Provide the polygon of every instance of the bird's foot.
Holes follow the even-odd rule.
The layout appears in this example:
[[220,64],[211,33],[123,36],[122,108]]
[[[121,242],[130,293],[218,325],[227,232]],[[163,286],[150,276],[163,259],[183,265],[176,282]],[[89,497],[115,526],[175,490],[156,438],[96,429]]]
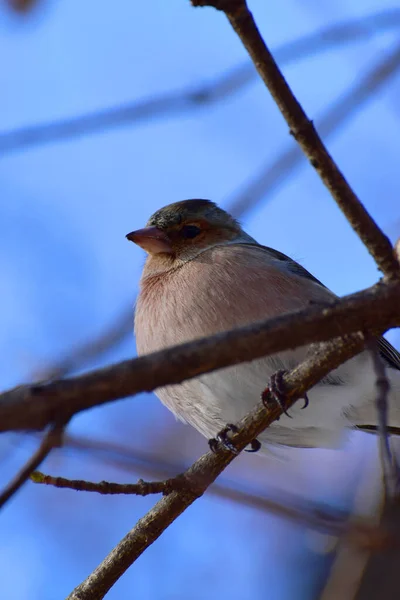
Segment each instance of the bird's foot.
[[[227,424],[217,435],[216,437],[209,440],[209,446],[212,452],[216,452],[219,445],[236,455],[240,452],[237,450],[230,437],[232,433],[237,433],[239,430],[237,426],[233,424]],[[261,443],[255,438],[250,444],[250,449],[246,450],[248,452],[257,452],[261,447]]]
[[254,439],[249,445],[250,445],[250,447],[249,449],[245,449],[245,451],[250,453],[254,453],[258,452],[261,448],[261,444],[259,440],[258,439]]
[[238,454],[238,451],[234,445],[230,437],[231,433],[237,433],[238,429],[236,425],[232,424],[227,424],[216,436],[215,438],[211,438],[208,443],[210,448],[213,453],[217,451],[219,445],[226,449],[231,451],[234,455]]
[[[270,408],[272,404],[278,404],[282,410],[284,414],[290,418],[292,418],[286,409],[286,401],[287,397],[283,382],[283,375],[288,371],[282,370],[278,370],[271,376],[269,384],[261,394],[261,398],[266,408]],[[308,395],[304,394],[304,402],[303,409],[307,407],[309,403]]]

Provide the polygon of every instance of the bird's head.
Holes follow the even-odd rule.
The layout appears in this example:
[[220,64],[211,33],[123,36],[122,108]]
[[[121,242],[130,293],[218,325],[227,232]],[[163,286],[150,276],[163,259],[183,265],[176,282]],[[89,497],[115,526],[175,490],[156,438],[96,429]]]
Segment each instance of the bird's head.
[[237,221],[228,213],[209,200],[193,199],[178,202],[165,206],[153,214],[148,221],[145,228],[134,231],[126,235],[127,239],[142,247],[150,256],[169,257],[169,261],[189,261],[205,250],[215,245],[219,245],[239,239],[250,238],[245,234]]

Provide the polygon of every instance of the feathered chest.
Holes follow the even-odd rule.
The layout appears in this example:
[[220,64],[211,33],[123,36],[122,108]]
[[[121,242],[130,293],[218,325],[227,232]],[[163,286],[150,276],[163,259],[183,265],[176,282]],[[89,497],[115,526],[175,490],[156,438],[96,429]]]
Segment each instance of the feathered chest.
[[331,293],[306,278],[294,275],[262,251],[242,245],[224,247],[220,246],[212,248],[174,270],[143,277],[135,314],[135,330],[138,353],[143,354],[260,320],[304,307],[312,300],[327,300]]

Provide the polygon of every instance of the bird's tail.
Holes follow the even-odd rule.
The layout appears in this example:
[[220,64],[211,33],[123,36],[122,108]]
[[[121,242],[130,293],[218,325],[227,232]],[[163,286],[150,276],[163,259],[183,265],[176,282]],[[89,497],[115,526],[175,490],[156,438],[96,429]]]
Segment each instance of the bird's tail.
[[[387,398],[388,403],[387,412],[387,419],[388,433],[400,436],[400,370],[388,367],[386,371],[390,387]],[[376,402],[370,402],[357,411],[357,420],[354,424],[357,429],[372,433],[377,433],[379,420],[378,410]]]

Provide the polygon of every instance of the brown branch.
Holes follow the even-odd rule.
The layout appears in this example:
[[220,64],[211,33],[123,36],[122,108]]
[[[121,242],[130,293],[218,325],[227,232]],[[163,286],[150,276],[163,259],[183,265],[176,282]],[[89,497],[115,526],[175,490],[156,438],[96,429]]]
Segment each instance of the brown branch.
[[[390,53],[370,68],[355,84],[328,107],[321,116],[316,118],[318,129],[323,137],[327,138],[338,130],[355,112],[363,104],[372,98],[374,93],[380,90],[398,71],[400,67],[400,56],[397,49]],[[292,144],[266,167],[262,168],[260,172],[235,195],[228,200],[229,212],[238,217],[242,217],[244,213],[254,208],[260,200],[265,200],[267,196],[283,182],[287,180],[288,176],[297,166],[301,165],[305,158],[304,154],[298,146]]]
[[[297,523],[311,527],[333,535],[345,535],[358,543],[362,541],[363,549],[367,543],[374,547],[387,545],[390,541],[388,535],[366,520],[353,517],[350,523],[347,513],[339,513],[325,507],[321,508],[305,505],[298,500],[289,502],[281,499],[277,501],[248,494],[235,489],[231,490],[234,500],[241,502],[243,494],[248,505],[249,496],[252,501],[252,506],[257,508],[261,507],[279,517],[288,519]],[[141,479],[135,484],[123,484],[105,481],[94,482],[56,477],[37,471],[29,476],[34,483],[48,485],[63,489],[98,493],[102,495],[115,495],[119,494],[144,496],[156,494],[168,495],[176,491],[181,492],[190,491],[193,486],[183,474],[163,481],[146,482]]]
[[[240,487],[236,483],[225,481],[214,483],[208,488],[207,492],[220,498],[234,502],[260,511],[272,513],[285,518],[301,521],[312,526],[318,526],[314,518],[317,515],[324,515],[322,520],[331,522],[332,518],[343,519],[348,515],[338,514],[333,509],[324,505],[320,507],[313,502],[301,500],[298,496],[279,490],[269,490],[269,497],[264,496],[265,490],[255,490],[251,492]],[[80,451],[92,451],[104,454],[114,453],[122,459],[105,457],[106,463],[130,473],[144,473],[149,476],[169,479],[173,480],[176,473],[180,473],[186,469],[180,464],[167,462],[158,457],[138,449],[133,449],[118,443],[90,438],[83,436],[69,435],[64,437],[63,448],[68,448]],[[75,490],[74,480],[64,480],[72,483]],[[311,512],[311,520],[306,516]],[[276,501],[270,496],[275,495]],[[294,516],[298,514],[299,520]],[[81,485],[79,480],[77,486]],[[59,478],[54,478],[57,482]],[[94,492],[99,491],[94,488]]]
[[[210,452],[199,459],[181,476],[188,482],[185,491],[174,491],[160,500],[131,530],[82,584],[75,588],[67,600],[100,600],[128,568],[163,532],[182,512],[204,493],[207,488],[234,459],[237,455],[221,447],[214,453]],[[285,389],[288,395],[288,408],[311,387],[332,370],[359,352],[364,346],[363,335],[352,335],[345,339],[322,345],[318,353],[309,358],[295,369],[284,376]],[[267,427],[283,413],[278,405],[266,411],[264,404],[260,402],[247,416],[240,421],[238,433],[233,434],[232,441],[239,453]]]
[[[391,600],[397,600],[399,593],[399,581],[400,547],[395,547],[389,552],[380,554],[378,553],[371,554],[367,564],[363,570],[362,576],[357,590],[353,589],[352,600],[374,600],[378,599]],[[380,524],[386,531],[390,531],[396,539],[400,539],[400,516],[399,501],[395,502],[387,502],[383,509]]]
[[[164,118],[203,108],[211,104],[222,101],[243,89],[250,83],[256,80],[253,63],[246,63],[230,70],[225,74],[209,82],[190,89],[184,89],[92,113],[88,113],[67,119],[23,127],[0,133],[0,155],[5,155],[9,153],[49,143],[71,139],[109,130],[118,127],[137,124],[156,118]],[[352,19],[320,30],[278,47],[275,51],[278,60],[286,64],[338,46],[362,39],[368,39],[381,31],[399,28],[400,22],[400,10],[395,8],[368,15],[360,19]]]
[[339,299],[326,308],[314,306],[288,314],[202,339],[190,342],[68,379],[56,381],[41,385],[19,386],[0,395],[0,431],[42,429],[67,411],[69,415],[114,400],[166,385],[177,383],[220,368],[248,361],[302,345],[323,341],[361,330],[377,334],[400,324],[399,304],[400,294],[400,283],[385,284],[381,283],[362,292]]
[[52,425],[48,432],[44,436],[37,450],[36,451],[17,474],[9,483],[0,494],[0,509],[17,492],[30,477],[31,475],[40,465],[49,454],[54,447],[60,445],[63,431],[65,426],[65,421],[62,425],[58,424]]
[[[103,455],[102,460],[116,468],[131,473],[144,473],[149,476],[171,479],[175,474],[184,471],[185,467],[178,463],[167,462],[158,457],[138,449],[134,449],[118,443],[82,436],[68,435],[64,437],[63,448],[84,451],[94,452]],[[242,488],[231,482],[222,481],[218,483],[213,483],[207,490],[210,494],[260,511],[269,512],[288,518],[292,517],[281,512],[278,507],[299,507],[300,499],[287,492],[275,490],[274,495],[280,499],[276,500],[264,496],[264,489],[251,492]],[[314,506],[313,512],[323,513],[332,516],[332,509],[325,506],[321,509]],[[306,501],[306,506],[300,507],[303,517],[307,507],[310,508],[310,502]],[[117,454],[116,458],[110,458],[108,454]]]
[[174,491],[184,490],[186,485],[186,480],[179,475],[163,481],[149,482],[139,479],[137,483],[133,484],[123,484],[105,481],[97,482],[92,482],[84,480],[75,480],[62,477],[56,477],[45,474],[39,471],[34,471],[29,477],[34,483],[54,486],[54,487],[79,491],[92,492],[98,493],[104,495],[116,495],[120,494],[145,496],[155,494],[161,494],[166,495]]
[[[351,225],[371,253],[380,269],[388,279],[399,279],[399,264],[394,255],[390,241],[383,233],[364,207],[333,160],[318,134],[313,124],[294,95],[260,34],[252,15],[248,8],[245,0],[192,0],[193,6],[211,6],[224,12],[248,52],[265,84],[275,101],[289,127],[290,131],[317,172]],[[400,60],[400,44],[395,52]]]

